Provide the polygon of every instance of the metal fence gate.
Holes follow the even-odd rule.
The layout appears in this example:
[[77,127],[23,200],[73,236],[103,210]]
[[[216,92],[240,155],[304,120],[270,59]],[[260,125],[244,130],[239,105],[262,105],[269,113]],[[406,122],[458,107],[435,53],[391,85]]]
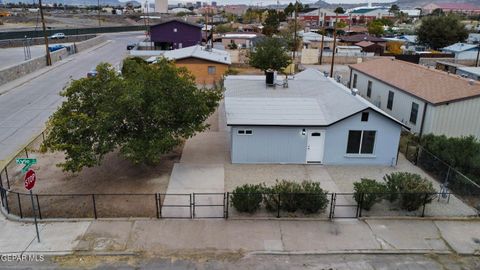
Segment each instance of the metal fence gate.
[[331,199],[330,210],[330,214],[329,219],[339,218],[357,218],[361,215],[361,210],[358,203],[355,200],[352,193],[330,193]]
[[226,205],[227,207],[227,198],[226,193],[193,193],[193,218],[224,218],[227,216],[226,211],[228,211]]

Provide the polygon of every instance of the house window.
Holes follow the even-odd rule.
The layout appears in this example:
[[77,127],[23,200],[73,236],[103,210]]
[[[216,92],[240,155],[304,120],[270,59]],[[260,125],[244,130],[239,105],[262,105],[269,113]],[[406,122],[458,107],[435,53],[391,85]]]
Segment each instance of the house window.
[[253,130],[249,129],[241,129],[237,131],[237,134],[240,135],[251,135],[253,134]]
[[210,75],[214,75],[216,72],[216,67],[214,66],[208,66],[208,74]]
[[376,131],[366,131],[354,130],[350,130],[349,133],[347,147],[347,154],[373,154],[375,142]]
[[392,110],[393,106],[394,94],[394,92],[390,91],[389,90],[387,105],[387,109]]
[[173,32],[177,32],[177,28],[173,28]]
[[363,122],[367,122],[369,117],[369,112],[363,112],[361,117],[361,121]]
[[357,74],[354,74],[352,87],[355,88],[357,87]]
[[367,92],[367,97],[369,97],[370,99],[372,92],[372,82],[370,81],[368,81]]
[[413,124],[416,124],[417,120],[419,105],[417,103],[413,102],[412,102],[410,118],[410,122]]

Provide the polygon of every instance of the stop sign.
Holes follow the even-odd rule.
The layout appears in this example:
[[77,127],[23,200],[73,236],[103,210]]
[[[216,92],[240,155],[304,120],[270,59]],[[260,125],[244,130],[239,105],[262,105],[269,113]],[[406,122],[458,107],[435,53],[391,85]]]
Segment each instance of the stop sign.
[[24,181],[24,185],[27,190],[31,190],[34,186],[36,181],[36,175],[34,171],[35,170],[29,169],[25,175]]

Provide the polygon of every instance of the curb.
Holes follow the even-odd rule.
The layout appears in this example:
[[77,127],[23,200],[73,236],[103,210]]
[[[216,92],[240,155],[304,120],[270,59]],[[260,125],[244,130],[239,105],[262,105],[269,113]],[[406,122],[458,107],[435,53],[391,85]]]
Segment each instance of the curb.
[[[433,250],[408,249],[404,250],[342,250],[320,251],[256,251],[247,253],[247,255],[346,255],[344,254],[353,255],[398,255],[431,254],[440,254],[444,255],[451,254],[455,254],[454,252],[446,250]],[[472,254],[466,254],[469,255],[474,255]]]

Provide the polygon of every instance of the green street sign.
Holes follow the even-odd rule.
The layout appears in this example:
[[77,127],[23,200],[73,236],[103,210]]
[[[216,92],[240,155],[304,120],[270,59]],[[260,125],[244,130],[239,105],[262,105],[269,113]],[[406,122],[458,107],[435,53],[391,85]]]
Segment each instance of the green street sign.
[[37,159],[35,158],[17,158],[16,161],[17,164],[21,164],[25,165],[22,169],[22,173],[26,173],[32,165],[37,163]]

